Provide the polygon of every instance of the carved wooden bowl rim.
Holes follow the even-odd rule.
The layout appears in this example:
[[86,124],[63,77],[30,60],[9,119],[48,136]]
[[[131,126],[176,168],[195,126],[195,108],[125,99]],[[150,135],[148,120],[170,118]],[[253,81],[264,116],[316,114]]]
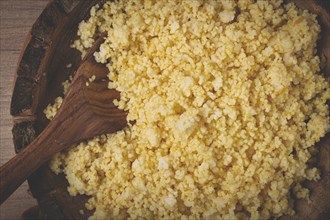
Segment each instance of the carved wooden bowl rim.
[[[104,0],[92,0],[88,1],[78,0],[51,0],[36,21],[26,39],[17,69],[15,84],[13,92],[11,107],[11,112],[14,120],[13,137],[16,153],[29,144],[36,136],[46,126],[47,122],[42,112],[48,103],[53,102],[54,98],[61,94],[61,84],[69,75],[73,73],[79,64],[80,60],[80,54],[72,49],[70,49],[70,45],[75,37],[78,23],[87,16],[90,8],[95,4],[104,2]],[[33,195],[37,200],[41,211],[39,217],[43,219],[86,219],[92,212],[84,210],[85,214],[81,215],[79,211],[84,208],[84,203],[88,197],[84,196],[71,197],[66,190],[67,183],[63,175],[57,176],[50,171],[47,164],[33,174],[28,180],[31,191]],[[325,218],[329,217],[329,186],[329,142],[330,136],[329,133],[318,144],[322,146],[318,165],[323,173],[322,178],[324,189],[317,193],[324,194],[326,204],[317,204],[323,210],[315,214],[316,218]],[[314,0],[295,0],[298,6],[306,4],[312,11],[320,16],[320,23],[324,30],[325,41],[330,42],[329,36],[330,24],[329,5],[324,1],[322,7],[315,3]],[[330,58],[329,45],[325,45],[325,57]],[[330,62],[327,62],[325,69],[329,77]],[[290,219],[298,219],[305,216],[297,216],[295,217],[283,217]],[[72,65],[72,68],[67,68],[68,63]],[[313,183],[307,183],[307,185],[313,187]],[[63,74],[56,75],[56,73],[62,71]],[[59,59],[59,55],[64,57]],[[302,205],[303,208],[307,205]]]

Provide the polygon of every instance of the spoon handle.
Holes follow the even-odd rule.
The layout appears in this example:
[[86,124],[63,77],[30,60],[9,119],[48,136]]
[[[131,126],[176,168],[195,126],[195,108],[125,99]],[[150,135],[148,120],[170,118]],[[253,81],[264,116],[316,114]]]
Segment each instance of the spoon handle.
[[[55,150],[62,146],[53,147],[56,145],[61,145],[58,141],[59,133],[58,129],[53,129],[55,124],[50,123],[48,127],[28,146],[2,166],[0,168],[0,204],[2,204],[23,182],[35,171],[53,155]],[[48,135],[52,132],[52,138]]]
[[0,168],[0,203],[1,205],[25,180],[43,164],[51,158],[51,156],[69,146],[73,143],[88,137],[81,129],[83,128],[81,123],[92,118],[90,114],[86,113],[85,102],[81,97],[81,92],[78,88],[82,85],[78,78],[77,81],[71,88],[62,104],[62,105],[55,117],[35,140],[24,149],[2,166]]
[[31,144],[10,160],[0,168],[0,204],[2,204],[22,183],[39,167],[46,161],[46,157],[42,155],[47,153],[45,146],[51,148],[52,144],[41,136],[40,136],[31,143]]

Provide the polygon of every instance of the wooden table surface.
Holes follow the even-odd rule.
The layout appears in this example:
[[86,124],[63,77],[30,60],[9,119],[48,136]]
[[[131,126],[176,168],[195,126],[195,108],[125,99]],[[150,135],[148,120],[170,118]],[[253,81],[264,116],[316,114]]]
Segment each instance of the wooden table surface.
[[[14,81],[14,77],[19,56],[25,38],[37,17],[38,17],[46,5],[49,0],[0,0],[0,82],[0,165],[2,165],[15,155],[11,132],[12,126],[12,119],[10,113],[10,103]],[[36,202],[28,192],[28,186],[26,182],[4,203],[0,207],[0,220],[15,219],[21,219],[22,213],[28,209],[36,205]]]

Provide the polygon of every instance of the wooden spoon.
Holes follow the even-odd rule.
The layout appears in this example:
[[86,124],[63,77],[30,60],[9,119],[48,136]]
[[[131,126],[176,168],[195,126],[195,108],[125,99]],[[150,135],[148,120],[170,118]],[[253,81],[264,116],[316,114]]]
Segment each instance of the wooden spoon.
[[[127,125],[126,118],[127,113],[118,109],[113,103],[113,99],[120,99],[120,94],[115,90],[108,89],[107,73],[109,72],[105,65],[100,64],[95,61],[93,55],[103,41],[103,38],[99,38],[95,43],[83,60],[75,75],[68,92],[58,112],[55,117],[37,138],[28,146],[8,162],[0,168],[0,194],[1,204],[35,171],[43,164],[49,160],[52,155],[76,143],[98,135],[114,132],[124,128]],[[93,82],[89,82],[89,78],[95,74],[96,78]]]

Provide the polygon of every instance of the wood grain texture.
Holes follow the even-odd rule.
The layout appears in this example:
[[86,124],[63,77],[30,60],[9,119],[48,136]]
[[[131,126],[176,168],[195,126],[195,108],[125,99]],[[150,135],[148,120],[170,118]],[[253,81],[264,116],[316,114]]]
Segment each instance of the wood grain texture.
[[[10,103],[18,59],[19,59],[20,51],[23,45],[25,38],[31,27],[46,5],[48,1],[46,0],[1,0],[0,5],[0,87],[0,165],[2,165],[15,155],[11,130],[13,125],[12,122],[12,117],[10,114]],[[0,219],[21,219],[22,213],[33,206],[37,204],[28,191],[28,186],[25,182],[4,204],[0,206]]]

